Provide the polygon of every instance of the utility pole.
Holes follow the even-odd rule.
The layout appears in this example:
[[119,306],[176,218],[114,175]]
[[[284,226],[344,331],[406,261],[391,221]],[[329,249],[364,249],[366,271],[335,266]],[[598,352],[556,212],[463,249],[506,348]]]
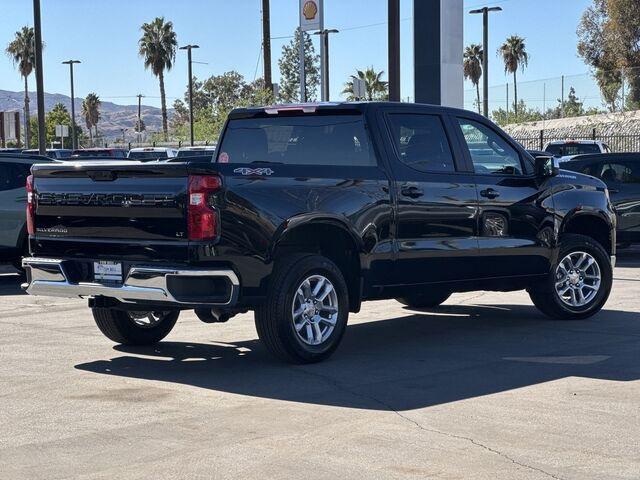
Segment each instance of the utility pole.
[[563,74],[561,77],[561,118],[565,118],[565,78]]
[[324,29],[314,33],[314,35],[319,35],[321,43],[321,87],[321,101],[329,101],[330,96],[329,81],[329,34],[334,33],[339,33],[339,30],[335,29]]
[[304,35],[305,32],[300,27],[299,32],[299,66],[300,88],[300,102],[302,103],[306,102],[306,83],[305,60]]
[[42,51],[41,15],[40,6],[40,0],[33,0],[34,20],[35,46],[35,59],[37,94],[38,128],[38,147],[40,155],[46,155],[46,150],[45,113],[44,94],[43,68]]
[[502,11],[502,7],[484,7],[480,9],[470,10],[470,14],[483,14],[483,112],[484,116],[488,118],[489,114],[488,95],[488,83],[489,77],[488,73],[489,41],[488,31],[489,27],[489,12],[495,12]]
[[81,61],[77,60],[69,60],[67,61],[63,61],[62,64],[67,64],[70,68],[70,74],[71,96],[71,128],[72,150],[75,150],[77,147],[77,143],[75,125],[75,107],[74,86],[73,65],[81,63]]
[[188,84],[189,94],[189,108],[190,130],[190,145],[193,146],[194,144],[194,131],[193,108],[193,87],[192,64],[192,49],[196,49],[200,47],[197,45],[187,45],[179,48],[182,50],[187,50],[188,58],[188,70],[189,80]]
[[400,101],[400,0],[388,0],[388,45],[389,97],[389,101]]
[[138,135],[138,143],[141,143],[142,131],[141,107],[141,99],[145,96],[141,94],[137,94],[138,102],[138,121],[137,130],[136,128]]
[[265,89],[271,92],[273,91],[271,67],[271,53],[270,30],[270,0],[262,0],[262,23],[263,45],[264,78]]

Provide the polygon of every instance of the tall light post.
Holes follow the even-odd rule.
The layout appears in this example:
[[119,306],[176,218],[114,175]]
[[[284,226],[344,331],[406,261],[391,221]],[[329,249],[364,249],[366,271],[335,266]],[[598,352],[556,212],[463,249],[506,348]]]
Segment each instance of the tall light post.
[[502,7],[484,7],[480,9],[470,10],[470,14],[483,14],[483,112],[484,116],[488,118],[489,114],[488,99],[488,51],[489,47],[488,30],[488,18],[490,12],[495,12],[502,11]]
[[70,74],[71,96],[71,128],[72,146],[72,150],[75,150],[77,148],[76,143],[75,118],[75,107],[74,86],[73,65],[81,63],[81,61],[77,60],[69,60],[61,62],[70,66]]
[[388,84],[389,90],[389,101],[399,102],[401,100],[400,95],[400,0],[388,0],[388,66],[389,80]]
[[44,87],[43,74],[42,43],[41,21],[40,0],[33,0],[34,22],[35,50],[35,61],[37,93],[38,129],[38,147],[40,155],[46,155],[45,118]]
[[189,108],[190,130],[190,145],[193,146],[194,144],[194,132],[193,109],[193,87],[192,64],[192,49],[196,49],[200,47],[197,45],[187,45],[179,48],[182,50],[187,50],[188,58],[188,72],[189,80],[188,84],[189,96]]
[[145,95],[139,94],[137,95],[138,101],[138,112],[137,129],[136,127],[138,143],[141,144],[142,130],[141,107],[141,101],[144,96]]
[[329,101],[330,94],[329,85],[329,34],[334,33],[339,33],[339,30],[335,29],[324,29],[313,33],[316,35],[320,35],[321,45],[321,62],[322,66],[321,77],[321,83],[322,87],[321,92],[321,101]]

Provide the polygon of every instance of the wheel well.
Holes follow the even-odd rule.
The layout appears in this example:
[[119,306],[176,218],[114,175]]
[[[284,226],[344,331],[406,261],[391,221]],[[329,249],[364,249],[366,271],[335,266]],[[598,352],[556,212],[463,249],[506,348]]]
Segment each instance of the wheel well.
[[359,311],[361,300],[361,271],[359,253],[356,243],[349,233],[343,228],[329,224],[312,224],[298,227],[289,232],[278,242],[273,256],[274,260],[291,253],[315,253],[330,259],[336,264],[343,274],[348,288],[350,311],[355,312]]
[[594,215],[581,215],[570,220],[565,227],[563,233],[569,233],[585,235],[597,241],[605,250],[611,256],[612,250],[611,229],[607,223],[602,219]]

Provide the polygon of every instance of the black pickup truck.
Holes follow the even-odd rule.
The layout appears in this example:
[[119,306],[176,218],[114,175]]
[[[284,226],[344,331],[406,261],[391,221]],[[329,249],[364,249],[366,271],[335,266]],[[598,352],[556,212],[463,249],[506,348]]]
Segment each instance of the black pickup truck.
[[427,105],[384,103],[335,103],[236,109],[230,114],[213,158],[181,162],[90,162],[34,165],[27,187],[31,258],[23,260],[28,275],[25,287],[29,294],[88,298],[97,326],[114,342],[146,345],[162,340],[175,325],[180,310],[191,309],[205,322],[224,322],[237,313],[253,309],[258,335],[272,353],[290,362],[314,362],[327,358],[337,347],[345,330],[349,312],[357,312],[363,300],[394,298],[412,308],[435,308],[456,291],[527,289],[535,305],[546,315],[561,319],[584,319],[601,310],[610,292],[615,254],[615,218],[605,184],[593,177],[559,170],[551,157],[534,158],[491,122],[471,112]]

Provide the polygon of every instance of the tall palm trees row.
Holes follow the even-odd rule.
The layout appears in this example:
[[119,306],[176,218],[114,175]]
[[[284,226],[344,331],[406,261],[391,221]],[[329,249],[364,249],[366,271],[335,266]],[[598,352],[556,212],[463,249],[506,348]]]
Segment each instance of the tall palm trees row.
[[[5,50],[6,53],[13,61],[24,80],[24,103],[25,145],[29,147],[31,134],[30,121],[30,103],[28,91],[28,78],[35,68],[35,36],[33,27],[24,26],[21,30],[15,32],[14,38],[8,45]],[[83,102],[82,107],[82,114],[84,118],[91,137],[93,137],[92,127],[94,128],[97,137],[97,124],[100,118],[99,108],[101,103],[98,96],[94,93],[90,93]]]
[[[162,120],[164,136],[168,137],[168,128],[165,87],[164,82],[164,71],[172,68],[176,53],[177,45],[177,37],[174,31],[172,22],[165,22],[163,17],[159,17],[148,23],[144,23],[141,28],[142,35],[138,43],[139,49],[139,54],[143,59],[145,67],[151,70],[155,76],[159,78],[162,109]],[[25,144],[29,146],[30,138],[30,116],[28,88],[28,78],[35,68],[35,36],[33,27],[24,26],[20,31],[16,32],[14,38],[7,46],[5,52],[14,62],[24,80],[24,107],[25,129]],[[82,115],[93,142],[94,130],[97,137],[97,125],[100,118],[99,108],[101,103],[99,97],[94,93],[90,93],[84,100],[82,106]]]
[[[517,119],[518,114],[517,72],[520,68],[523,72],[528,63],[529,59],[529,55],[526,50],[525,39],[516,35],[512,35],[506,39],[504,43],[499,47],[497,54],[503,60],[505,74],[512,74],[514,85],[514,112]],[[481,78],[484,73],[482,67],[485,53],[481,45],[471,44],[465,48],[463,55],[463,71],[465,79],[469,79],[476,88],[478,110],[480,114],[481,105],[479,83]]]

